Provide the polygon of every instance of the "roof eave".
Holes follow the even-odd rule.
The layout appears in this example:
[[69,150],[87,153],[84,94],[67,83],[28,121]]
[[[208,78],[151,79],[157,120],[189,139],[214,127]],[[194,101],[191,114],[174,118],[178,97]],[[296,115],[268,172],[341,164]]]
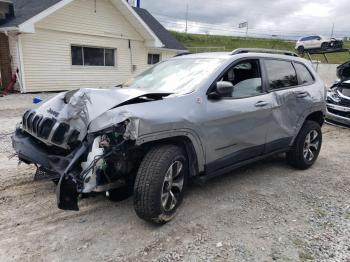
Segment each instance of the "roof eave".
[[[117,7],[118,7],[124,11],[127,11],[132,16],[125,16],[125,17],[130,23],[134,24],[134,26],[138,28],[142,36],[146,39],[145,44],[148,47],[154,47],[159,48],[164,47],[164,45],[156,35],[143,20],[139,16],[133,9],[126,1],[111,0],[112,3]],[[138,25],[134,23],[137,22],[137,23],[142,26],[138,27],[136,26]],[[121,13],[126,14],[126,12]]]
[[0,32],[7,34],[7,32],[18,32],[20,31],[18,27],[14,26],[10,27],[2,27],[0,28]]
[[[138,15],[126,1],[120,0],[110,0],[115,6],[121,8],[123,12],[124,10],[130,14],[125,16],[138,30],[145,39],[145,45],[148,47],[157,48],[161,48],[165,46],[160,40],[142,19]],[[70,3],[75,0],[63,0],[45,10],[33,17],[21,24],[15,27],[6,27],[0,28],[0,32],[15,31],[26,33],[35,33],[35,24],[44,18],[48,16]]]

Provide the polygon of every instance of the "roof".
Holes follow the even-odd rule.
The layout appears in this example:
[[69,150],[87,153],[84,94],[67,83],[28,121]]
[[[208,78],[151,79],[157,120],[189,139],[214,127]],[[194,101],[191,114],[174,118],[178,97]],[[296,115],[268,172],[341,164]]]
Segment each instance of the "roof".
[[[11,18],[0,26],[0,28],[4,28],[17,27],[42,12],[63,0],[13,0],[15,17]],[[163,48],[179,50],[187,50],[180,42],[153,17],[147,10],[140,8],[134,8],[133,9],[135,12],[153,32],[163,44]]]
[[1,27],[16,27],[45,10],[52,6],[61,1],[62,0],[13,0],[15,17],[2,24]]
[[157,36],[161,42],[165,45],[164,48],[180,50],[187,50],[171,33],[160,24],[158,20],[153,17],[146,9],[133,7],[134,10],[142,19],[148,26]]

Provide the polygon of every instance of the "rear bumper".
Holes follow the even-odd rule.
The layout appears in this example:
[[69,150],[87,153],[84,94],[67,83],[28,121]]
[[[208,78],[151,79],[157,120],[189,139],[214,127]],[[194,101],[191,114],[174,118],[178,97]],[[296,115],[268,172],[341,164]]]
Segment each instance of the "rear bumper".
[[332,124],[338,124],[343,126],[350,127],[350,117],[347,117],[345,116],[348,115],[350,116],[350,108],[336,105],[332,104],[327,104],[327,109],[326,120]]

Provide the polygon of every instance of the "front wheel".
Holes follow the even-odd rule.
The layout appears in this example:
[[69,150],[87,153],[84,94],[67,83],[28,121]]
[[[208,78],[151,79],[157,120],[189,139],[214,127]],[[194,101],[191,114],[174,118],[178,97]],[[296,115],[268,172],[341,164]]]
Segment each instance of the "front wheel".
[[187,180],[188,166],[186,155],[180,147],[173,145],[162,145],[155,147],[148,152],[141,163],[139,168],[134,187],[134,207],[138,216],[144,220],[158,224],[164,224],[172,219],[176,214],[178,208],[182,202]]
[[287,154],[287,159],[288,163],[294,167],[298,168],[303,170],[311,167],[317,159],[321,149],[322,141],[322,135],[321,128],[319,124],[313,121],[306,121],[303,126],[298,135],[291,150]]

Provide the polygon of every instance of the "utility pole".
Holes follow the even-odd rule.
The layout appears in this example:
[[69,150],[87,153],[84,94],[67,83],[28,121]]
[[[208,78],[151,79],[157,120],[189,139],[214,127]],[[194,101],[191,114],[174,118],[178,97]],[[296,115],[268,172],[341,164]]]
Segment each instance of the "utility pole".
[[188,18],[189,6],[187,2],[186,7],[186,16],[185,21],[186,19],[186,26],[185,31],[187,34],[188,30]]
[[333,38],[334,34],[334,29],[335,25],[334,22],[332,26],[331,37],[329,38]]
[[249,23],[247,20],[246,33],[246,40],[248,37],[249,27]]

